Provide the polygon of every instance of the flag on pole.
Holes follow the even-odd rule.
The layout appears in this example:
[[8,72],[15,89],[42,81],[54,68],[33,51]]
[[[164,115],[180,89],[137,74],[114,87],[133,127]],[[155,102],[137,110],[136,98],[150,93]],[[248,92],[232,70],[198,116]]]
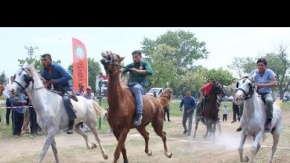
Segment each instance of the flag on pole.
[[78,85],[81,83],[83,83],[85,89],[85,91],[88,85],[88,69],[87,56],[87,52],[84,44],[79,40],[75,38],[72,38],[73,48],[73,90],[74,92],[78,90]]

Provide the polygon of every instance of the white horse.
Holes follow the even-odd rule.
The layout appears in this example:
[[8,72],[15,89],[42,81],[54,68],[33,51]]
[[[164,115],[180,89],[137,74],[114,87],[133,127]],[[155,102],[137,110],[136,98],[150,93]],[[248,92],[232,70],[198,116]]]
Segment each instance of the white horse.
[[[44,132],[46,136],[46,140],[44,145],[40,156],[39,163],[42,162],[51,144],[53,154],[54,152],[55,161],[59,163],[59,158],[56,145],[55,138],[56,134],[63,130],[68,130],[68,116],[65,109],[62,98],[61,96],[57,94],[47,90],[44,86],[40,77],[35,70],[33,65],[28,65],[26,62],[21,69],[17,71],[15,80],[12,84],[10,90],[11,95],[13,95],[26,91],[31,100],[37,115],[37,122]],[[108,156],[105,151],[101,144],[96,127],[97,123],[97,117],[101,117],[104,115],[105,111],[96,101],[92,100],[88,100],[81,96],[77,96],[78,102],[71,100],[73,106],[76,111],[77,118],[75,120],[75,131],[82,136],[85,140],[88,149],[93,149],[97,147],[97,145],[93,143],[88,143],[88,136],[81,128],[81,124],[84,123],[88,126],[94,135],[96,140],[98,143],[102,153],[103,159],[108,159]]]
[[[250,161],[252,163],[254,162],[254,159],[260,148],[260,142],[267,132],[266,132],[265,128],[266,116],[267,118],[266,106],[256,91],[257,88],[254,80],[254,76],[246,76],[242,78],[237,82],[238,91],[237,89],[235,100],[238,102],[244,100],[243,114],[240,121],[242,129],[241,136],[240,144],[238,148],[239,153],[241,162],[246,162]],[[271,163],[273,162],[273,157],[276,151],[282,127],[282,113],[280,108],[282,104],[281,100],[278,98],[273,105],[273,114],[271,132],[273,139],[272,152],[269,161]],[[247,156],[243,157],[243,146],[245,142],[247,136],[251,136],[253,138],[253,142],[251,148],[251,155],[250,160]]]

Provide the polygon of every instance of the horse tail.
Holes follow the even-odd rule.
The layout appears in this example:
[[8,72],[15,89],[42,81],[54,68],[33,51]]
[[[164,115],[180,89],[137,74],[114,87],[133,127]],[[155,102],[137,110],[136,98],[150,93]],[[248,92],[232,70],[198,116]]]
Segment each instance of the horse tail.
[[104,116],[105,115],[105,111],[104,108],[103,108],[94,100],[90,100],[92,103],[94,109],[98,117],[99,118]]
[[168,105],[168,104],[171,100],[172,99],[173,91],[171,88],[167,88],[163,90],[163,91],[158,98],[158,100],[163,107],[167,105]]
[[274,103],[274,105],[278,106],[280,109],[282,107],[283,103],[281,99],[279,98],[277,98]]

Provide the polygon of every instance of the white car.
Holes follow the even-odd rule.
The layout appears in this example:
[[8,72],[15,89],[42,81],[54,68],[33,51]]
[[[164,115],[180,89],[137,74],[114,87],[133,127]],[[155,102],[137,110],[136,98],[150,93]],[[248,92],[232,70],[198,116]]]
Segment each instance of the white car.
[[147,95],[149,95],[153,96],[153,92],[156,92],[157,97],[159,97],[163,90],[163,88],[152,88],[145,94]]

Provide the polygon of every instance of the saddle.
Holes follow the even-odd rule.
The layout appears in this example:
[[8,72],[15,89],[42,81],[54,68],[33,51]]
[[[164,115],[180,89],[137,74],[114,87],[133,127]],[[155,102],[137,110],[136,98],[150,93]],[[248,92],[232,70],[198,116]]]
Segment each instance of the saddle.
[[53,93],[55,93],[61,96],[62,96],[66,93],[70,96],[68,97],[72,99],[77,102],[78,102],[78,100],[76,96],[73,92],[72,90],[72,93],[69,92],[62,87],[58,87],[60,88],[60,91],[52,90],[48,89],[50,90],[47,90]]

